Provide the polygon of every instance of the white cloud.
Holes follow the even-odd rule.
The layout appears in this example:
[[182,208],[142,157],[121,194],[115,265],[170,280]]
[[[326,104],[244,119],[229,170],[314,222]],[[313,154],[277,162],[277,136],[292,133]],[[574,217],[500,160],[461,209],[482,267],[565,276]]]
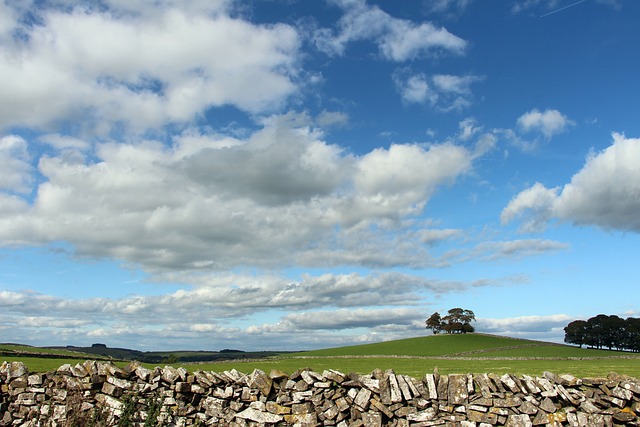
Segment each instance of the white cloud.
[[425,229],[418,232],[420,240],[424,243],[430,245],[459,236],[463,235],[463,230],[457,229]]
[[5,2],[0,2],[0,42],[4,42],[12,37],[11,32],[15,29],[16,25],[16,15],[14,10]]
[[423,74],[409,76],[406,81],[396,80],[396,85],[400,88],[402,100],[407,103],[426,103],[433,105],[437,102],[438,96],[436,92],[431,90],[426,76]]
[[[249,265],[266,268],[294,265],[319,266],[339,264],[377,266],[398,262],[402,265],[425,265],[433,262],[417,237],[398,241],[411,230],[395,224],[397,235],[374,231],[397,223],[407,216],[419,214],[436,190],[471,170],[474,154],[465,148],[452,144],[426,146],[397,144],[359,156],[343,152],[340,147],[322,141],[318,132],[303,125],[308,118],[289,115],[268,120],[263,128],[244,139],[210,135],[181,135],[171,147],[155,141],[139,140],[126,143],[105,142],[96,146],[91,158],[63,154],[39,158],[38,167],[42,180],[28,213],[20,203],[0,217],[0,241],[5,242],[27,242],[41,244],[57,241],[67,241],[79,255],[97,257],[110,257],[151,270],[168,268],[225,270]],[[24,182],[32,175],[16,174]]]
[[[0,56],[0,128],[15,125],[53,129],[68,120],[82,118],[85,132],[107,133],[115,125],[127,124],[130,130],[141,131],[171,122],[188,123],[210,106],[232,105],[249,112],[260,112],[274,108],[298,89],[296,83],[299,37],[294,29],[285,25],[260,26],[229,17],[221,11],[216,14],[191,13],[190,7],[180,8],[159,8],[156,12],[123,14],[76,9],[66,10],[47,8],[39,12],[42,23],[22,27],[28,40],[7,42]],[[251,84],[260,80],[260,85]]]
[[57,134],[46,134],[39,138],[40,141],[50,145],[57,150],[63,150],[67,149],[74,150],[84,151],[90,148],[91,146],[87,141],[74,137]]
[[[98,338],[109,338],[110,347],[135,342],[137,348],[164,348],[186,345],[192,349],[195,342],[214,342],[222,348],[237,348],[240,341],[244,350],[267,348],[279,339],[278,350],[312,348],[319,345],[346,344],[355,340],[389,339],[413,335],[423,328],[424,314],[422,310],[424,292],[447,293],[472,287],[497,285],[492,281],[471,282],[444,282],[396,273],[383,273],[377,275],[361,276],[357,274],[305,276],[297,283],[278,276],[200,275],[185,279],[195,287],[155,296],[130,295],[122,298],[65,298],[28,291],[0,291],[0,328],[7,327],[4,339],[43,345],[51,343],[31,340],[32,336],[45,336],[59,344],[88,345]],[[277,323],[261,324],[258,319],[272,311],[287,311]],[[235,318],[250,323],[244,329],[230,324]],[[157,279],[186,280],[180,275],[167,275]],[[362,328],[370,329],[367,337],[360,337]]]
[[437,88],[444,92],[448,92],[458,94],[468,94],[470,91],[470,87],[471,83],[481,80],[481,78],[474,76],[466,76],[444,75],[439,74],[433,76],[433,81]]
[[31,187],[33,180],[32,176],[33,168],[30,162],[30,156],[27,143],[22,137],[14,135],[10,135],[0,138],[0,176],[0,190],[21,193],[27,193],[31,191]]
[[503,223],[508,223],[518,217],[525,215],[524,229],[528,231],[542,228],[552,217],[579,225],[594,225],[604,228],[640,232],[640,217],[636,214],[640,209],[640,139],[628,138],[620,134],[613,134],[613,144],[599,153],[592,153],[581,170],[572,177],[571,182],[560,188],[549,189],[538,183],[516,195],[502,212],[501,217]]
[[470,152],[462,147],[451,144],[432,145],[426,149],[417,145],[391,145],[389,149],[378,148],[364,156],[359,163],[358,173],[355,177],[356,190],[360,197],[358,201],[368,210],[372,209],[383,215],[387,216],[392,213],[389,208],[395,209],[402,208],[401,213],[407,214],[417,208],[421,208],[427,200],[424,195],[431,195],[435,189],[434,183],[440,184],[445,183],[470,170],[472,163],[472,157]]
[[517,124],[523,132],[530,132],[535,131],[541,133],[544,137],[548,139],[555,135],[565,132],[570,127],[575,124],[558,110],[548,109],[542,112],[537,109],[534,109],[518,117]]
[[479,332],[490,333],[512,337],[555,342],[563,342],[564,334],[563,328],[575,318],[562,314],[554,314],[556,315],[538,316],[525,316],[510,318],[477,318],[476,330]]
[[347,113],[323,110],[316,118],[315,122],[319,126],[324,128],[327,127],[343,127],[347,125],[349,121],[349,117]]
[[399,62],[413,59],[427,52],[441,49],[453,53],[462,54],[466,46],[466,42],[462,39],[452,34],[443,28],[438,28],[430,23],[424,23],[417,25],[405,20],[394,19],[389,22],[388,27],[388,31],[379,41],[379,47],[384,57],[391,60]]
[[431,0],[427,6],[432,13],[444,13],[452,11],[456,14],[460,14],[464,12],[473,1],[474,0]]
[[384,308],[380,309],[343,309],[331,311],[318,311],[286,314],[278,323],[250,327],[249,331],[254,334],[263,332],[296,333],[311,330],[315,331],[330,330],[346,330],[358,328],[367,328],[374,329],[381,326],[398,325],[407,327],[413,324],[417,319],[421,319],[424,315],[423,310],[408,308]]
[[0,191],[0,218],[6,216],[12,216],[17,215],[28,212],[29,208],[29,204],[24,200],[20,197],[14,195],[6,194]]
[[109,298],[67,299],[26,291],[0,291],[0,304],[5,312],[35,317],[49,316],[65,319],[85,319],[94,323],[102,323],[111,320],[142,325],[200,323],[207,319],[238,318],[265,311],[287,309],[296,311],[335,308],[351,308],[415,306],[420,302],[422,293],[443,294],[479,286],[496,286],[501,284],[497,281],[460,282],[435,280],[399,273],[385,273],[366,275],[352,274],[341,274],[303,275],[299,282],[273,275],[243,275],[177,274],[172,273],[156,277],[158,281],[169,279],[175,282],[190,282],[194,287],[156,296],[146,296],[132,295],[118,299]]
[[470,85],[483,79],[477,76],[434,75],[430,77],[422,73],[412,74],[407,69],[400,69],[395,72],[393,76],[393,80],[404,102],[409,103],[425,104],[443,111],[459,111],[469,107],[472,103],[473,97]]
[[501,213],[501,220],[504,225],[523,215],[528,213],[520,230],[529,232],[534,231],[541,231],[553,214],[552,209],[557,198],[558,188],[548,189],[538,182],[531,187],[521,192],[513,198]]
[[459,123],[459,130],[460,130],[458,138],[463,141],[469,140],[473,136],[482,131],[482,126],[479,126],[476,119],[472,117],[469,117],[460,122]]
[[544,239],[527,239],[523,240],[518,240],[494,242],[488,242],[478,245],[472,252],[472,257],[487,260],[507,259],[512,260],[527,256],[538,255],[566,250],[571,246],[568,244],[556,241]]
[[345,12],[338,24],[339,29],[336,35],[329,29],[322,29],[315,34],[315,40],[317,47],[328,54],[337,55],[343,55],[349,43],[361,40],[373,40],[377,45],[384,59],[399,62],[414,59],[420,56],[440,51],[445,51],[455,54],[462,54],[467,46],[465,41],[449,32],[444,28],[435,26],[427,22],[417,24],[410,21],[392,17],[378,7],[368,5],[365,0],[341,0],[336,2]]

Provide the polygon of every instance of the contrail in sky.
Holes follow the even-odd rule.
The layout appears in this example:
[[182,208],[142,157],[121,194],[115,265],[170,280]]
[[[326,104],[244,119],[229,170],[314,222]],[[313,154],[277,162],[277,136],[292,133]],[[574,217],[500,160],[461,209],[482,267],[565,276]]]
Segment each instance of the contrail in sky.
[[551,15],[569,8],[577,5],[586,1],[588,0],[580,0],[576,2],[566,6],[552,11],[540,16],[541,18],[544,17]]

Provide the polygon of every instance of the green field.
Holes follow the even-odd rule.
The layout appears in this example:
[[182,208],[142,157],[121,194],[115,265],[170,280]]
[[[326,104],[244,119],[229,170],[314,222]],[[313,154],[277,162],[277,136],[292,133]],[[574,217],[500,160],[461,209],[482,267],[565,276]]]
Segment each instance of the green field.
[[528,340],[482,334],[445,334],[425,337],[420,337],[393,341],[305,352],[291,355],[295,356],[349,356],[372,355],[415,356],[425,357],[448,356],[446,357],[465,356],[490,357],[497,356],[503,352],[512,357],[594,357],[598,356],[609,357],[618,353],[602,350],[582,349],[571,346]]
[[0,353],[5,354],[13,354],[20,355],[24,354],[29,355],[51,355],[66,356],[71,358],[80,357],[91,357],[91,354],[59,349],[54,350],[47,348],[36,347],[18,344],[0,344]]
[[302,367],[309,367],[317,371],[335,369],[345,372],[370,373],[375,369],[392,369],[397,373],[420,377],[437,369],[441,374],[458,373],[504,373],[540,375],[545,371],[561,374],[568,373],[583,377],[605,376],[614,372],[640,378],[640,355],[610,351],[579,348],[543,342],[480,334],[461,335],[439,335],[386,342],[297,353],[273,360],[267,360],[242,363],[225,363],[197,365],[197,369],[219,371],[235,368],[242,372],[248,372],[256,368],[268,371],[275,369],[291,372]]
[[[289,353],[274,357],[244,361],[233,361],[214,363],[181,364],[191,371],[199,370],[220,371],[235,369],[249,374],[255,367],[269,373],[273,368],[290,373],[298,369],[308,367],[316,371],[335,369],[343,372],[370,373],[375,369],[393,369],[396,373],[420,377],[437,369],[441,374],[458,373],[480,373],[541,375],[545,370],[559,374],[568,373],[581,377],[605,376],[612,372],[640,378],[640,355],[613,351],[586,349],[542,342],[479,334],[461,335],[438,335],[386,342],[297,353]],[[78,360],[12,356],[3,356],[6,361],[24,361],[32,372],[53,370],[65,363],[78,363]]]

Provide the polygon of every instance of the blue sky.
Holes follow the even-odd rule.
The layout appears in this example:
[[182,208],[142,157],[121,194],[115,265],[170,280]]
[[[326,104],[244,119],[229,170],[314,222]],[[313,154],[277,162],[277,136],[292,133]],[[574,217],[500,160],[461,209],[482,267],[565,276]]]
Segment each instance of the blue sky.
[[424,321],[431,313],[461,307],[475,311],[477,331],[560,342],[567,323],[602,313],[638,316],[637,255],[640,244],[640,95],[639,2],[632,0],[519,0],[496,2],[473,0],[376,1],[352,0],[191,1],[164,0],[0,1],[0,341],[42,345],[89,345],[96,343],[141,349],[310,349],[425,335]]

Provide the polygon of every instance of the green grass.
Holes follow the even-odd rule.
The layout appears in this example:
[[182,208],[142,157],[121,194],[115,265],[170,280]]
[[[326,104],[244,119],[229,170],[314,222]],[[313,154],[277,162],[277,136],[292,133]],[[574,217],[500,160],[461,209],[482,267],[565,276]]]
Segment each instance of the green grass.
[[326,369],[335,369],[345,373],[354,372],[362,374],[369,374],[375,369],[392,369],[397,373],[419,378],[437,369],[440,374],[494,373],[501,375],[507,373],[516,374],[541,375],[545,370],[558,374],[569,373],[579,377],[594,377],[605,376],[612,372],[640,378],[640,358],[621,358],[590,360],[566,359],[506,360],[502,359],[480,360],[456,359],[444,359],[388,358],[373,358],[286,359],[263,361],[189,365],[185,367],[190,370],[220,371],[235,369],[241,372],[250,373],[256,368],[268,372],[274,368],[290,373],[300,368],[308,367],[319,373]]
[[499,348],[517,345],[531,345],[532,341],[479,334],[453,335],[446,334],[377,343],[329,349],[305,352],[291,355],[294,356],[341,356],[350,355],[354,356],[369,355],[392,355],[415,356],[442,356],[473,351]]
[[[189,370],[221,371],[234,369],[248,374],[256,368],[269,372],[273,369],[291,373],[298,369],[307,367],[320,372],[326,369],[335,369],[345,373],[355,372],[362,374],[370,373],[375,369],[393,369],[396,373],[420,377],[437,369],[441,374],[460,373],[480,373],[541,375],[545,370],[559,374],[568,373],[581,377],[599,377],[614,372],[640,378],[640,355],[612,351],[585,349],[542,342],[478,334],[461,335],[443,335],[422,337],[386,342],[281,355],[277,357],[244,361],[239,360],[215,363],[181,364]],[[64,363],[78,364],[79,360],[47,359],[12,356],[3,358],[8,361],[24,361],[31,372],[55,370]],[[144,364],[150,368],[155,365]]]
[[29,355],[35,355],[39,354],[46,355],[55,355],[63,357],[76,358],[95,358],[96,356],[91,354],[61,349],[56,349],[36,347],[18,344],[0,344],[0,352],[5,353],[9,353]]
[[536,346],[524,346],[516,348],[500,349],[495,349],[469,354],[469,356],[481,358],[484,357],[526,357],[533,358],[537,357],[556,358],[577,358],[608,357],[615,357],[623,355],[629,356],[629,353],[592,349],[582,349],[574,347],[561,345],[538,345]]

